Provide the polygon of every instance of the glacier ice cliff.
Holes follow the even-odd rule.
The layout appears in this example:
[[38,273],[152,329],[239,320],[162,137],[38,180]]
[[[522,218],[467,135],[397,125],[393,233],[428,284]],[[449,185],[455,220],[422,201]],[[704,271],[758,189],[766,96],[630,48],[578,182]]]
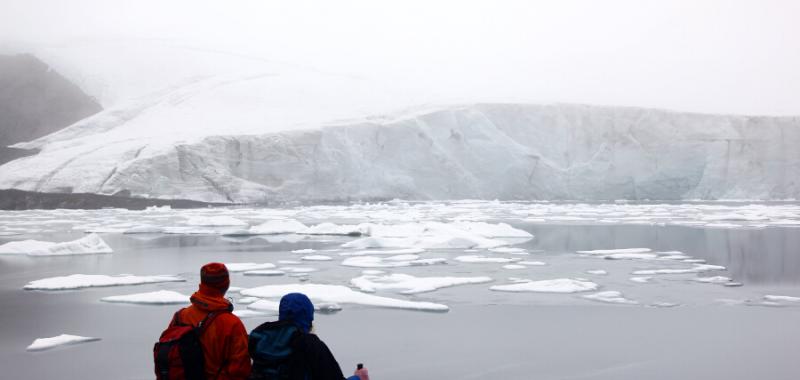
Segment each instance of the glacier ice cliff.
[[[17,159],[0,167],[0,187],[43,192],[82,192],[110,194],[128,190],[132,195],[220,202],[320,201],[391,199],[450,199],[473,198],[510,200],[719,199],[800,199],[800,117],[767,117],[694,114],[648,109],[575,105],[471,104],[435,108],[297,130],[242,134],[235,133],[186,138],[111,133],[115,127],[141,116],[138,109],[110,109],[49,136],[18,146],[42,149],[38,155]],[[164,128],[169,128],[170,118],[163,118]]]

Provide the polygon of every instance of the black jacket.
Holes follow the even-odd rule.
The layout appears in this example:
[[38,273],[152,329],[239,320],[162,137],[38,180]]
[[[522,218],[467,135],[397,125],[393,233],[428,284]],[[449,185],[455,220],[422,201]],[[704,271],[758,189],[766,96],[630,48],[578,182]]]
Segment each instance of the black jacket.
[[345,378],[338,363],[325,343],[314,334],[302,333],[290,321],[265,322],[250,333],[249,350],[254,361],[252,374],[250,379],[265,379],[260,374],[265,372],[263,367],[274,366],[259,359],[258,348],[260,343],[257,338],[265,339],[263,334],[255,334],[258,332],[287,330],[288,329],[294,330],[289,343],[292,353],[284,364],[288,366],[289,380],[341,380]]

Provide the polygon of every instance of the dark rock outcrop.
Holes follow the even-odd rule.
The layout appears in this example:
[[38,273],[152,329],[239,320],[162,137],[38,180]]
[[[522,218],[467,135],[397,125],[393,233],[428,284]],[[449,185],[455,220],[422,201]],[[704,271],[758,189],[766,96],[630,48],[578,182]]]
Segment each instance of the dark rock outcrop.
[[66,127],[75,122],[103,110],[97,101],[83,92],[79,87],[72,83],[34,56],[28,55],[0,55],[0,164],[7,162],[25,155],[35,154],[37,152],[8,148],[7,146],[20,142],[38,138]]

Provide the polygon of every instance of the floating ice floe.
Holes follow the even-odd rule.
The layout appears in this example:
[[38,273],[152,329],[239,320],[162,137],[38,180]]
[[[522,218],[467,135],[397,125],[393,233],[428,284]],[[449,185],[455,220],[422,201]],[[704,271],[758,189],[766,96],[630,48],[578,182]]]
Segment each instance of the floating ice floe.
[[517,229],[505,223],[492,224],[483,222],[453,222],[454,226],[487,238],[500,238],[504,237],[517,238],[533,238],[533,235],[523,230]]
[[35,339],[31,345],[26,348],[27,351],[40,351],[66,345],[72,345],[89,342],[98,341],[101,339],[99,338],[88,337],[65,334],[62,334],[55,337]]
[[518,264],[528,266],[543,266],[548,265],[544,262],[540,261],[520,261],[516,263]]
[[272,269],[268,269],[266,270],[255,270],[247,271],[243,272],[244,275],[251,276],[280,276],[286,274],[286,272],[282,270]]
[[341,265],[350,267],[369,268],[382,268],[403,267],[429,265],[442,264],[447,263],[445,258],[435,258],[421,259],[416,255],[397,255],[395,256],[386,257],[366,256],[360,256],[350,257],[342,261]]
[[[448,311],[449,309],[446,305],[428,302],[417,302],[377,296],[355,291],[345,286],[337,285],[309,284],[287,284],[285,285],[270,285],[244,290],[240,294],[253,297],[278,299],[288,293],[298,292],[306,295],[315,303],[356,304],[381,307],[430,311]],[[255,308],[263,301],[258,301],[248,306],[252,309],[259,310]]]
[[73,274],[75,275],[48,278],[32,281],[22,288],[26,290],[64,290],[85,288],[92,287],[101,287],[133,285],[168,282],[181,282],[186,280],[176,276],[165,275],[153,276],[119,275],[117,276]]
[[274,315],[274,313],[267,313],[255,310],[253,310],[249,309],[238,309],[233,311],[232,313],[241,319],[245,318],[264,317]]
[[641,276],[637,277],[631,277],[629,280],[633,282],[640,283],[648,283],[654,277],[646,276]]
[[230,216],[213,216],[209,217],[203,216],[196,216],[188,219],[185,225],[194,226],[208,227],[229,226],[247,226],[248,223]]
[[125,295],[104,297],[99,300],[104,302],[115,303],[127,303],[153,305],[180,304],[189,304],[189,296],[174,291],[162,290],[158,291]]
[[256,226],[250,228],[251,233],[256,234],[288,234],[301,232],[306,230],[308,228],[302,223],[293,219],[288,219],[284,220],[271,220]]
[[216,229],[211,228],[188,226],[173,226],[171,227],[164,227],[163,233],[167,234],[200,235],[213,235],[218,233]]
[[59,243],[33,240],[15,241],[10,242],[0,245],[0,254],[19,255],[43,256],[79,255],[90,254],[111,253],[114,251],[96,234],[90,234],[79,239],[67,242],[63,242]]
[[346,248],[366,249],[373,248],[413,248],[436,249],[471,248],[494,248],[511,244],[506,241],[484,237],[480,232],[470,231],[456,225],[436,222],[427,222],[423,224],[393,226],[371,225],[369,231],[370,237],[361,238],[341,245]]
[[654,302],[646,306],[658,308],[669,308],[679,306],[681,305],[679,303],[667,302]]
[[310,267],[282,267],[279,269],[287,273],[292,273],[296,274],[301,273],[309,273],[318,271],[318,269]]
[[596,270],[587,270],[584,272],[588,274],[599,275],[606,275],[609,273],[605,270],[600,269]]
[[271,269],[276,267],[276,265],[271,263],[256,263],[247,262],[243,263],[223,263],[227,268],[229,272],[241,272],[259,270],[267,269]]
[[396,290],[403,294],[411,294],[434,291],[441,288],[459,285],[484,283],[493,281],[490,277],[417,277],[405,274],[372,275],[366,274],[350,280],[351,285],[365,292],[374,292],[380,290]]
[[520,255],[525,255],[529,254],[526,249],[511,247],[500,247],[496,248],[490,248],[489,251],[497,253],[513,254]]
[[278,260],[279,265],[280,264],[289,265],[298,265],[302,264],[302,262],[298,260]]
[[662,269],[640,270],[635,271],[631,274],[638,275],[646,275],[669,274],[678,274],[701,273],[710,271],[725,270],[726,268],[722,266],[703,264],[697,264],[690,268],[666,268]]
[[648,248],[630,248],[626,249],[619,249],[599,250],[577,251],[577,253],[589,255],[607,259],[615,259],[619,260],[628,259],[638,259],[645,260],[658,258],[659,255],[653,252]]
[[704,283],[708,283],[721,284],[731,282],[731,278],[723,276],[713,276],[709,277],[699,277],[692,279],[695,281]]
[[298,233],[312,235],[332,235],[355,236],[359,236],[368,233],[368,228],[366,224],[356,225],[339,225],[325,222],[327,223],[322,223],[308,227],[304,230],[298,232]]
[[361,256],[384,255],[396,255],[413,254],[417,254],[425,252],[425,249],[415,248],[410,248],[406,249],[382,250],[366,250],[350,252],[342,252],[338,255],[345,256]]
[[588,281],[575,279],[561,278],[559,279],[521,282],[507,285],[498,285],[490,287],[491,290],[513,292],[535,292],[558,293],[571,293],[597,290],[599,286],[595,283]]
[[298,250],[294,250],[290,251],[293,253],[300,254],[307,254],[316,252],[316,250],[312,249],[299,249]]
[[259,300],[257,297],[242,297],[235,301],[239,304],[241,304],[246,305],[251,304]]
[[151,225],[141,225],[137,226],[131,227],[123,231],[124,234],[151,234],[160,233],[164,232],[164,228],[159,226]]
[[514,264],[506,264],[508,265],[503,265],[502,268],[508,270],[515,270],[528,268],[524,265]]
[[453,259],[460,262],[469,263],[512,263],[521,261],[521,259],[515,258],[492,257],[477,255],[465,255],[457,257]]
[[711,228],[719,228],[726,229],[739,228],[743,227],[742,225],[729,223],[708,223],[704,225],[704,227]]
[[765,295],[763,298],[768,301],[775,302],[800,302],[800,297],[787,296],[783,295]]
[[581,297],[590,300],[608,303],[627,304],[637,304],[639,302],[625,298],[621,292],[617,291],[605,291],[587,295],[584,295]]
[[329,261],[333,260],[332,257],[324,255],[309,255],[301,257],[301,260],[308,261]]

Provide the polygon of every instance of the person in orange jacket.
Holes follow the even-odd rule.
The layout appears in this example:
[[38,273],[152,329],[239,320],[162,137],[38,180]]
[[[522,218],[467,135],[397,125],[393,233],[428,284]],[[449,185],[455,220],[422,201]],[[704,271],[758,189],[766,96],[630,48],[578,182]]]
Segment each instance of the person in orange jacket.
[[230,284],[228,271],[223,263],[208,263],[201,268],[201,280],[198,291],[193,294],[190,299],[192,305],[179,311],[178,316],[180,323],[196,326],[211,312],[219,313],[207,327],[200,337],[203,350],[206,379],[227,380],[242,380],[247,378],[251,371],[251,362],[248,349],[248,334],[242,322],[238,317],[231,313],[233,306],[224,296]]

